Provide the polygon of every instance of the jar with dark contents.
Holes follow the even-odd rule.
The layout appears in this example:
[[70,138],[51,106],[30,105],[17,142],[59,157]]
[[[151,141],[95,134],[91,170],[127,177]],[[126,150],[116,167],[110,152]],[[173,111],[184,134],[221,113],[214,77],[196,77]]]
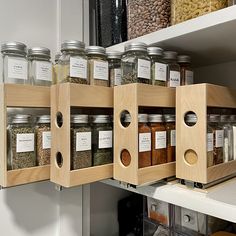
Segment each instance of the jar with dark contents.
[[194,75],[193,70],[191,67],[191,60],[190,56],[186,55],[179,55],[177,60],[179,65],[180,65],[180,73],[181,85],[189,85],[193,84],[193,79]]
[[92,139],[93,160],[93,165],[96,166],[101,165],[108,164],[113,162],[113,146],[112,148],[113,140],[113,136],[111,120],[109,115],[95,115],[94,114],[92,124],[93,122]]
[[53,66],[53,76],[52,83],[55,84],[56,84],[58,79],[59,73],[59,66],[58,62],[61,55],[61,53],[57,53],[55,56],[55,60]]
[[166,86],[167,80],[167,65],[164,63],[163,58],[163,49],[162,49],[158,47],[148,47],[147,49],[149,57],[150,57],[151,61],[151,81],[152,85]]
[[166,128],[164,124],[164,122],[163,115],[159,114],[152,114],[148,116],[149,124],[150,129],[151,127],[152,145],[152,165],[154,165],[163,164],[167,162],[167,158],[166,141],[167,136],[166,133]]
[[125,46],[125,51],[122,57],[121,62],[121,70],[122,84],[139,83],[151,84],[151,62],[149,56],[148,58],[147,50],[147,46],[145,43],[137,42],[133,42],[131,43],[126,43]]
[[90,125],[89,127],[88,119],[88,115],[71,115],[71,170],[79,169],[89,167],[93,166],[92,165],[92,131]]

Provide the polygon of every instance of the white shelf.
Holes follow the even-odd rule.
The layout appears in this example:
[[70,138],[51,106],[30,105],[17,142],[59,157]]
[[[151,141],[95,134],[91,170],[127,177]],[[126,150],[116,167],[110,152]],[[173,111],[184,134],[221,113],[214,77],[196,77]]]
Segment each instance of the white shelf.
[[[140,41],[150,45],[155,45],[165,48],[163,49],[175,50],[181,53],[186,53],[192,56],[193,60],[193,64],[195,67],[211,65],[236,60],[236,6],[232,6],[197,18],[155,32],[135,39],[130,41]],[[108,48],[108,50],[114,50],[123,51],[125,42]]]
[[197,190],[193,190],[183,187],[178,184],[172,182],[168,184],[160,183],[148,186],[138,187],[128,187],[122,184],[115,180],[105,180],[101,182],[109,185],[127,190],[133,192],[146,196],[173,204],[182,207],[199,212],[219,218],[232,222],[236,223],[236,178],[212,188],[207,192]]

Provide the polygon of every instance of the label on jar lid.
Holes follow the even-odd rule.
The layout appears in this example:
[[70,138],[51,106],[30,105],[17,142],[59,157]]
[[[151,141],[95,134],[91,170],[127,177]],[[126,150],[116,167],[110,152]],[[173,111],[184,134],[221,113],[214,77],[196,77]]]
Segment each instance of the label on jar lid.
[[51,147],[51,131],[45,131],[43,132],[42,133],[42,148],[45,149],[50,149]]
[[193,71],[186,70],[185,73],[185,77],[186,83],[184,84],[189,85],[193,84],[193,78],[194,74]]
[[139,152],[144,152],[151,151],[151,133],[139,133]]
[[80,78],[85,79],[87,79],[87,60],[86,60],[82,58],[70,57],[70,77]]
[[16,151],[17,153],[26,152],[32,152],[34,151],[35,139],[34,133],[25,133],[21,134],[17,134],[16,137]]
[[94,79],[102,80],[106,80],[107,82],[108,78],[108,62],[96,61],[93,62],[94,66]]
[[27,80],[28,74],[28,68],[26,59],[16,59],[8,58],[8,77],[11,78],[26,80]]
[[150,79],[151,75],[151,71],[150,69],[151,65],[150,61],[142,59],[138,59],[138,76],[139,78]]
[[207,152],[213,151],[213,133],[207,133]]
[[155,80],[162,81],[166,81],[167,75],[167,65],[162,63],[155,63]]
[[159,131],[155,132],[155,149],[161,149],[166,148],[166,131]]
[[77,132],[76,135],[76,152],[80,151],[84,151],[91,150],[91,132]]
[[98,147],[99,149],[106,148],[112,148],[112,130],[108,130],[110,131],[99,131],[99,138],[98,143],[99,143]]
[[175,130],[171,130],[171,146],[176,146],[176,131]]
[[178,71],[170,71],[170,78],[169,87],[175,87],[180,86],[180,72]]
[[119,69],[114,69],[114,85],[119,86],[117,85],[121,85],[121,69],[117,68]]
[[224,135],[223,130],[216,130],[215,133],[215,147],[223,147],[223,143]]
[[49,62],[44,62],[37,61],[33,62],[35,63],[35,76],[36,80],[52,81],[52,64]]

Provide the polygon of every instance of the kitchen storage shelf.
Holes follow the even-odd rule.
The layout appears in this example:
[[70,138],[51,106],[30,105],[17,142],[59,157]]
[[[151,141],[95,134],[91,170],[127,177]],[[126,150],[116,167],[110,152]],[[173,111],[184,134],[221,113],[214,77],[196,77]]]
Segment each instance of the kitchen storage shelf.
[[[177,178],[183,179],[185,180],[203,184],[208,184],[219,180],[226,177],[230,177],[236,175],[236,160],[212,166],[207,168],[207,107],[226,108],[236,108],[236,90],[220,86],[208,84],[198,84],[196,85],[183,86],[177,88],[176,101],[176,134],[177,132],[176,145],[177,151],[176,174]],[[191,127],[187,126],[183,120],[185,115],[189,111],[196,113],[197,117],[197,123]],[[186,158],[189,153],[191,155],[187,157],[191,159],[190,163]]]
[[[139,107],[160,108],[175,108],[175,89],[171,88],[141,84],[130,84],[128,85],[116,86],[114,89],[114,131],[115,135],[114,140],[114,179],[135,185],[141,185],[146,184],[170,177],[175,175],[175,162],[163,164],[142,168],[138,168],[138,113]],[[125,128],[121,123],[120,119],[122,111],[128,111],[131,116],[131,121],[128,127]],[[122,150],[128,150],[131,157],[130,165],[126,166],[123,165],[120,158]]]
[[[74,170],[71,170],[71,147],[70,132],[71,126],[70,122],[71,110],[72,107],[89,108],[113,108],[113,90],[114,89],[100,86],[81,85],[77,84],[66,83],[62,84],[54,85],[51,88],[51,120],[52,140],[50,180],[55,183],[64,187],[70,187],[94,182],[113,177],[113,164],[109,164]],[[59,127],[57,121],[59,111],[61,113],[62,121],[61,127]]]
[[7,108],[11,107],[18,108],[50,108],[50,89],[46,87],[34,86],[26,85],[2,84],[0,87],[0,125],[1,132],[0,145],[0,185],[3,187],[9,187],[17,185],[30,183],[49,179],[50,175],[50,169],[49,165],[43,166],[38,166],[30,168],[19,169],[15,170],[7,170],[7,134],[6,130],[7,124]]

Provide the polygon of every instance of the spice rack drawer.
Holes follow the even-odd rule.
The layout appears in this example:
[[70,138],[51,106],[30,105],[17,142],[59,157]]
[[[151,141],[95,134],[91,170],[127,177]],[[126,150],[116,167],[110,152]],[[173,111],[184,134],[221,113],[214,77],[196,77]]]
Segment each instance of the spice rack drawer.
[[1,92],[0,95],[0,128],[1,132],[0,145],[0,185],[3,187],[7,187],[24,184],[35,182],[39,181],[48,180],[50,176],[50,170],[49,166],[38,166],[29,168],[10,170],[7,169],[7,150],[8,146],[7,141],[7,108],[50,108],[50,88],[38,86],[25,85],[9,84],[1,84],[0,87]]
[[[225,87],[209,84],[197,84],[195,85],[191,85],[178,87],[176,91],[176,135],[176,152],[177,156],[176,169],[176,176],[180,179],[202,184],[211,184],[222,179],[229,178],[236,175],[236,161],[232,160],[221,164],[215,164],[212,166],[208,164],[210,158],[208,150],[209,145],[207,140],[208,126],[207,116],[209,112],[209,109],[236,109],[236,90]],[[185,116],[188,112],[192,112],[196,114],[197,120],[195,124],[192,127],[185,123]]]
[[[71,112],[72,108],[78,108],[82,109],[93,108],[113,108],[113,89],[108,87],[85,85],[78,84],[65,83],[51,86],[51,121],[52,139],[51,162],[51,166],[50,179],[51,181],[64,187],[70,187],[94,182],[113,177],[113,164],[107,164],[72,170],[71,166]],[[58,124],[59,114],[63,124]]]
[[[116,86],[114,89],[114,158],[114,179],[135,185],[142,185],[152,183],[170,177],[175,176],[175,162],[171,162],[162,164],[139,168],[139,142],[138,138],[139,134],[138,129],[138,118],[139,108],[150,109],[155,113],[155,109],[166,108],[175,108],[175,89],[171,88],[141,84],[127,84],[129,85]],[[124,111],[129,112],[131,121],[128,126],[123,126],[121,119],[122,114]],[[121,155],[124,150],[128,151],[130,159],[127,165],[121,162]]]

